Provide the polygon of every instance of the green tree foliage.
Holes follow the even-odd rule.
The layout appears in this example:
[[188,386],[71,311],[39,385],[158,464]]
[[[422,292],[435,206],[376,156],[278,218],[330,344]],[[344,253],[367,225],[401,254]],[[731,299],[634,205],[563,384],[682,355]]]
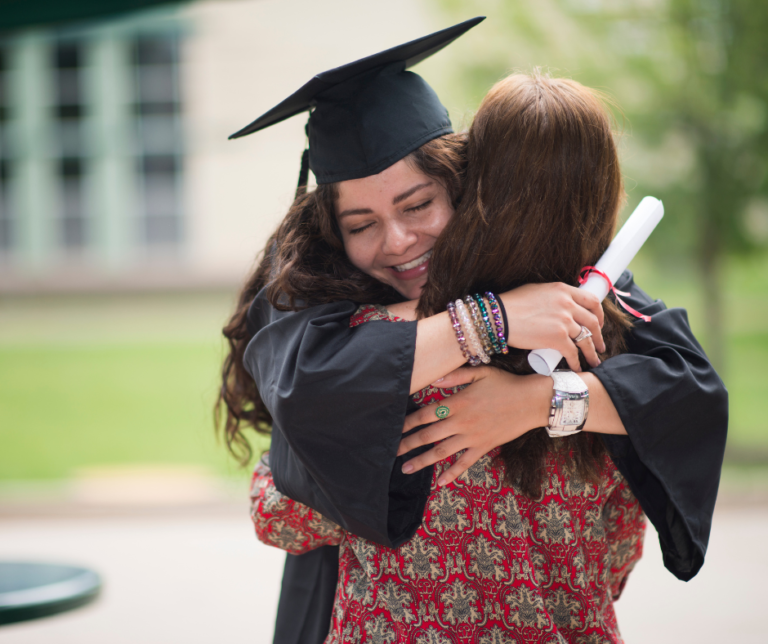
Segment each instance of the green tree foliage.
[[458,19],[483,12],[490,18],[477,29],[483,31],[477,55],[454,61],[453,72],[458,72],[456,88],[475,104],[494,81],[513,70],[527,71],[537,66],[608,92],[622,108],[617,121],[625,127],[621,146],[630,207],[648,193],[664,200],[667,216],[649,245],[661,262],[680,255],[694,261],[704,285],[708,348],[716,365],[723,365],[723,331],[720,275],[726,254],[764,251],[768,245],[768,4],[763,0],[542,0],[532,3],[503,0],[437,0],[442,9]]

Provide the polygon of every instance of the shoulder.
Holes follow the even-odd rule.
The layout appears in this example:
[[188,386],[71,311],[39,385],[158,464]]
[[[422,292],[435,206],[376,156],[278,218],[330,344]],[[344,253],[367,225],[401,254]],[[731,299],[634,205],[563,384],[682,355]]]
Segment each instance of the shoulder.
[[385,307],[381,305],[373,304],[365,304],[360,306],[350,318],[350,327],[354,327],[367,322],[374,321],[389,321],[391,322],[404,321],[403,319],[396,316]]
[[652,298],[642,289],[635,282],[633,273],[629,270],[625,270],[620,277],[616,280],[615,287],[618,291],[622,293],[622,298],[631,306],[639,310],[641,313],[650,315],[654,313],[666,309],[666,305],[661,300]]

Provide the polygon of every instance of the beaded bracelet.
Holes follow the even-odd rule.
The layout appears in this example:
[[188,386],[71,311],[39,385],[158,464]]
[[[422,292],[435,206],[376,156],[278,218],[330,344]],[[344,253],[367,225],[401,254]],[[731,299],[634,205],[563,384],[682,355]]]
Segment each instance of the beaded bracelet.
[[469,363],[472,366],[478,366],[481,362],[487,364],[490,362],[490,358],[485,352],[475,329],[468,310],[462,299],[457,299],[454,303],[456,307],[457,313],[469,346],[470,353],[475,354],[473,355],[474,361]]
[[480,310],[481,316],[486,330],[486,334],[492,346],[494,354],[498,354],[502,353],[501,346],[498,341],[491,322],[485,300],[481,295],[476,293],[474,297]]
[[509,329],[509,324],[506,309],[503,300],[500,298],[496,298],[497,304],[500,310],[502,318],[503,324],[503,328],[505,331],[505,339]]
[[466,310],[462,311],[463,303],[461,300],[455,300],[454,304],[456,312],[461,328],[462,334],[466,341],[467,350],[469,355],[468,363],[472,366],[479,366],[481,361],[478,355],[476,355],[475,344],[469,332],[471,325],[466,318]]
[[479,337],[484,350],[489,356],[494,354],[493,346],[490,341],[490,337],[484,324],[477,304],[471,295],[467,295],[464,299],[470,313],[476,331]]
[[503,354],[508,354],[508,348],[504,332],[505,327],[503,325],[502,318],[498,303],[494,294],[490,292],[486,292],[485,294],[490,306],[497,333],[497,337]]
[[466,362],[472,364],[474,358],[469,352],[459,319],[458,320],[455,304],[452,302],[448,302],[447,308],[457,339],[459,345]]

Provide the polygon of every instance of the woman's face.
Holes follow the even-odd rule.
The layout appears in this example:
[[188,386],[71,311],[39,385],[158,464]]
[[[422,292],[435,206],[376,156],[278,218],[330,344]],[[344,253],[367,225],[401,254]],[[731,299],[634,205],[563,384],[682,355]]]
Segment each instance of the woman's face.
[[339,197],[336,203],[336,214],[347,255],[354,266],[382,282],[391,285],[407,299],[417,299],[426,281],[431,252],[437,238],[448,222],[453,212],[447,191],[440,183],[415,169],[403,159],[376,175],[339,183]]

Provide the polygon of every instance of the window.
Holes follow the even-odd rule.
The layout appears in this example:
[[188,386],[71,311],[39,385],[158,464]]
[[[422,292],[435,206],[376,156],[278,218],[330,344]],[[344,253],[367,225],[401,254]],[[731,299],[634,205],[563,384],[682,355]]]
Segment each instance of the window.
[[53,78],[53,118],[56,135],[55,204],[56,237],[59,247],[69,251],[83,248],[87,245],[89,232],[85,181],[88,162],[84,137],[86,104],[84,93],[84,68],[85,44],[81,41],[55,42],[51,50]]
[[11,168],[10,152],[8,148],[8,137],[9,105],[8,98],[9,92],[8,71],[9,67],[8,54],[8,48],[0,42],[0,254],[5,254],[13,247],[14,239],[13,219],[10,194]]
[[109,26],[62,27],[60,31],[30,30],[0,39],[0,255],[21,266],[52,267],[70,262],[128,267],[144,260],[148,250],[153,257],[175,259],[184,240],[183,186],[184,152],[179,76],[179,38],[172,21],[164,21],[161,30],[150,14],[143,23],[117,21]]
[[177,38],[165,34],[138,37],[133,44],[133,62],[135,70],[135,113],[138,145],[136,167],[141,187],[139,205],[140,239],[149,247],[178,245],[182,238],[182,133],[181,129],[178,63],[179,50]]

